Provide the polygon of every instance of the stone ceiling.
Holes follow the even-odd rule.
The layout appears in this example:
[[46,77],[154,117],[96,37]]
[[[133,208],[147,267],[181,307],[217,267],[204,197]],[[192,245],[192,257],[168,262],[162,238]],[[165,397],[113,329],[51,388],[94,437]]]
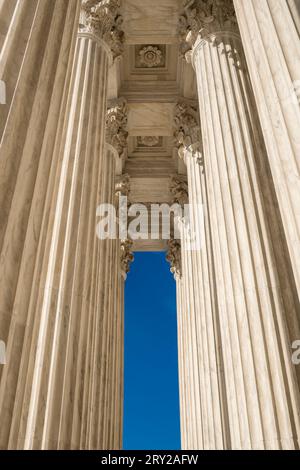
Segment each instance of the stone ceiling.
[[[123,96],[128,102],[128,129],[129,134],[127,159],[123,164],[123,173],[129,174],[131,182],[130,200],[134,203],[162,203],[173,201],[169,188],[171,175],[185,173],[185,168],[174,149],[173,128],[174,106],[180,97],[196,99],[196,87],[194,73],[191,66],[179,57],[177,29],[181,0],[159,0],[123,0],[121,13],[124,19],[123,27],[126,39],[124,57],[111,69],[110,86],[110,99]],[[141,242],[135,245],[135,250],[142,249],[157,250],[164,249],[165,245],[160,240],[149,243]]]

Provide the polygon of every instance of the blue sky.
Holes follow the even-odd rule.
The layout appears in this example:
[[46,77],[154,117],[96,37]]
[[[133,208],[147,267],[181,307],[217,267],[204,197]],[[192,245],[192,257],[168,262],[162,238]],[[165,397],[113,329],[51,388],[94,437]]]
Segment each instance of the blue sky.
[[124,449],[129,450],[175,450],[180,449],[180,432],[178,382],[176,305],[176,286],[164,253],[135,253],[135,260],[132,266],[126,282],[125,293],[125,390],[124,413]]

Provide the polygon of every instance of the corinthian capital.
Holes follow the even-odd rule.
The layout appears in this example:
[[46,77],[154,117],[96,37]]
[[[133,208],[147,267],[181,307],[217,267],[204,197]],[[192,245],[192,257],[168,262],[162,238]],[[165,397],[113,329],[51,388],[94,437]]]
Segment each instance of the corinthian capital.
[[237,21],[234,6],[232,0],[183,0],[183,13],[180,17],[179,24],[179,33],[181,41],[183,44],[183,52],[185,52],[191,47],[192,47],[199,35],[203,37],[223,31],[227,31],[238,32]]
[[127,121],[127,105],[126,100],[121,99],[111,102],[107,111],[106,118],[106,142],[114,147],[118,153],[120,158],[126,159],[127,154],[128,136],[128,132],[126,131]]
[[125,239],[127,240],[121,240],[120,246],[121,250],[121,258],[120,262],[121,266],[121,273],[125,281],[130,268],[130,264],[134,261],[134,256],[132,252],[133,241],[129,239]]
[[168,250],[166,258],[169,263],[170,263],[171,267],[170,271],[174,274],[175,279],[177,279],[181,278],[182,274],[181,261],[181,245],[179,241],[174,239],[170,239],[168,242]]
[[171,177],[170,186],[170,191],[173,197],[173,203],[179,204],[183,206],[188,203],[188,185],[186,179],[186,177],[179,175],[175,175]]
[[103,40],[107,43],[111,50],[114,58],[118,57],[123,53],[124,33],[121,29],[121,26],[123,21],[121,15],[119,14],[120,0],[82,0],[82,5],[81,9],[79,31],[82,32],[91,33]]
[[129,197],[130,191],[130,177],[128,174],[124,174],[117,178],[115,189],[115,193],[117,197],[122,196],[124,196]]
[[192,104],[182,100],[176,104],[174,115],[174,125],[175,129],[174,132],[175,144],[178,149],[179,157],[183,159],[185,150],[189,150],[195,156],[202,148],[201,130],[200,128],[198,108],[196,104]]

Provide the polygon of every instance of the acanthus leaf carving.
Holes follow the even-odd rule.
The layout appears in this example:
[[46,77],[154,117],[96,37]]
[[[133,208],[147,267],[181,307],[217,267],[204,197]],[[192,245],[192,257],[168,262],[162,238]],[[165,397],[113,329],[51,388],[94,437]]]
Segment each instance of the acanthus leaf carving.
[[188,203],[188,185],[186,179],[187,178],[183,176],[178,174],[179,175],[174,175],[171,177],[170,184],[170,191],[173,197],[173,203],[179,204],[183,206]]
[[171,238],[168,242],[168,249],[166,259],[170,264],[171,267],[170,270],[173,274],[175,278],[176,279],[180,279],[182,275],[181,251],[181,244],[179,240],[176,240]]
[[119,13],[120,5],[120,0],[82,0],[80,19],[79,30],[80,32],[91,33],[105,41],[110,48],[114,59],[122,55],[124,48],[124,33],[122,30],[122,25],[123,21],[122,17]]
[[122,174],[117,180],[115,186],[115,193],[116,197],[122,196],[126,196],[128,199],[130,192],[130,176],[127,174]]
[[175,144],[178,150],[179,157],[184,159],[185,150],[189,150],[192,155],[196,157],[199,164],[202,162],[201,152],[202,148],[202,139],[199,118],[198,108],[197,104],[182,100],[175,105],[174,120],[174,124],[175,128],[174,133]]
[[179,25],[178,29],[181,45],[182,43],[182,54],[185,55],[193,46],[199,36],[203,38],[216,33],[224,31],[231,31],[237,33],[238,31],[237,21],[234,6],[232,0],[184,0],[183,5],[183,12],[179,19]]
[[127,156],[128,144],[128,133],[126,129],[127,125],[127,116],[128,112],[126,99],[121,99],[119,100],[111,101],[107,110],[106,119],[106,142],[114,147],[118,153],[120,158],[124,160]]
[[134,261],[134,256],[132,252],[133,242],[133,241],[129,239],[124,239],[126,240],[121,240],[120,245],[121,256],[120,263],[121,269],[121,273],[125,281],[130,268],[130,264]]
[[117,221],[119,229],[119,232],[123,233],[126,232],[127,234],[127,217],[128,209],[130,205],[129,197],[130,193],[130,176],[127,174],[123,174],[117,178],[115,185],[115,204],[117,212]]

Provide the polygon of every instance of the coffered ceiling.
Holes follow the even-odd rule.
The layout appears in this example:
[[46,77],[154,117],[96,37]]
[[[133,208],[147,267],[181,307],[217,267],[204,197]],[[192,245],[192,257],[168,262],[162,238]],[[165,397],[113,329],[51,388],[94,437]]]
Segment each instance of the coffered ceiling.
[[178,20],[178,13],[183,1],[181,0],[152,0],[123,0],[122,5],[122,13],[124,20],[124,28],[127,44],[164,44],[177,43],[176,35]]
[[[130,201],[134,203],[168,203],[173,201],[170,191],[170,179],[172,175],[185,173],[185,167],[174,148],[174,106],[181,97],[196,99],[196,89],[195,76],[192,67],[179,57],[179,48],[177,32],[178,20],[183,0],[123,0],[121,12],[124,20],[123,27],[125,34],[125,49],[123,57],[111,70],[110,85],[110,98],[124,97],[128,104],[128,151],[126,160],[123,164],[123,172],[129,174],[131,183]],[[143,249],[156,250],[165,249],[165,243],[159,241],[147,242],[147,248],[144,241],[135,244],[135,249]]]

